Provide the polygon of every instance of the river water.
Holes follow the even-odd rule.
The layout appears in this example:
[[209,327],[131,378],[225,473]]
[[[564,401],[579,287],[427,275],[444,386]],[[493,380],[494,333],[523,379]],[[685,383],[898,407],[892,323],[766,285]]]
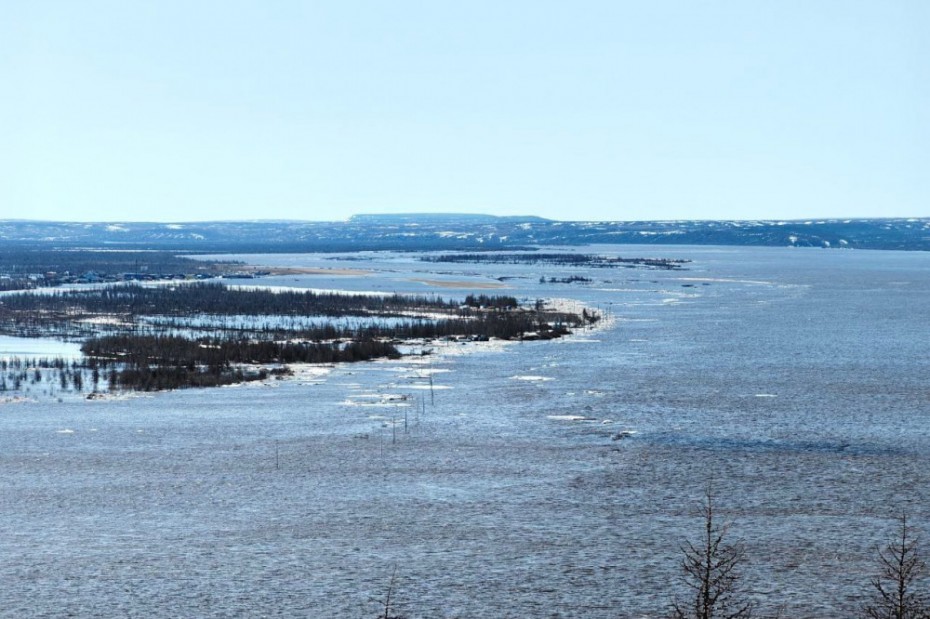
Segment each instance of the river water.
[[[696,507],[708,487],[731,524],[729,535],[746,543],[743,587],[763,611],[791,617],[838,617],[856,612],[875,572],[875,547],[887,538],[901,509],[930,536],[930,359],[927,354],[930,254],[782,248],[597,247],[584,252],[691,259],[685,271],[565,268],[548,265],[440,264],[417,262],[415,254],[248,256],[254,264],[335,270],[255,280],[262,285],[437,294],[459,298],[468,292],[569,299],[605,314],[603,326],[562,340],[516,344],[436,344],[436,355],[329,368],[300,368],[292,379],[240,386],[88,401],[75,397],[0,404],[0,615],[12,617],[89,616],[150,617],[377,617],[396,567],[395,613],[407,617],[662,617],[678,589],[682,543],[701,534]],[[540,284],[539,279],[579,274],[593,279],[589,284]]]

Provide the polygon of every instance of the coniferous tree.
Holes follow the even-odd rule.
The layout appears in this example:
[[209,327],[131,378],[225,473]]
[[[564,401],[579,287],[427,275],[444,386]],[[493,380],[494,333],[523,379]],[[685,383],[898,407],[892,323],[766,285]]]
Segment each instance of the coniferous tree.
[[869,619],[930,619],[930,600],[925,589],[920,588],[927,573],[927,566],[918,552],[918,539],[913,530],[908,524],[906,514],[902,513],[895,537],[888,545],[878,551],[879,575],[872,580],[874,590],[872,600],[865,606],[863,616]]
[[683,579],[687,592],[673,602],[672,614],[675,619],[748,619],[752,618],[753,604],[739,596],[740,567],[745,561],[745,550],[741,542],[727,543],[724,539],[730,526],[716,522],[712,494],[707,492],[701,508],[705,528],[698,543],[688,541],[681,547],[684,557],[682,561]]

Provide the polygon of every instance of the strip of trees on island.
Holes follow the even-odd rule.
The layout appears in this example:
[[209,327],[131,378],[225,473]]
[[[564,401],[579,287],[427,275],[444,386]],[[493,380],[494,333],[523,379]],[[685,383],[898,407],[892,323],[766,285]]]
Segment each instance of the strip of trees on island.
[[267,378],[271,372],[284,373],[290,363],[336,363],[400,357],[403,342],[432,340],[549,339],[565,336],[573,328],[597,322],[599,314],[586,310],[580,314],[548,308],[541,301],[522,307],[516,298],[507,296],[468,295],[463,302],[418,295],[365,295],[239,288],[213,283],[196,282],[184,285],[145,286],[134,284],[6,295],[0,301],[0,333],[21,336],[51,336],[82,341],[83,358],[67,364],[60,361],[21,363],[7,370],[0,391],[25,384],[49,383],[45,375],[56,371],[67,378],[61,382],[80,392],[89,384],[92,395],[100,390],[153,390],[220,385]]
[[560,253],[528,252],[514,253],[486,252],[488,253],[462,253],[431,255],[424,256],[419,259],[426,262],[453,263],[538,264],[601,268],[638,268],[672,270],[680,270],[691,260],[681,259],[634,257],[615,257],[591,254],[571,253],[564,252]]
[[200,260],[176,255],[166,251],[124,251],[77,249],[64,250],[47,247],[28,246],[24,247],[10,246],[0,249],[0,291],[25,290],[58,286],[62,284],[205,279],[223,276],[230,277],[242,272],[244,264],[234,261]]

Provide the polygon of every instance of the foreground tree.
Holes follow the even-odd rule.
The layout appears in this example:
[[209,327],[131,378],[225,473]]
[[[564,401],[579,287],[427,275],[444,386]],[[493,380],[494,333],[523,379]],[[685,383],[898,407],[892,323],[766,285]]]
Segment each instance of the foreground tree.
[[902,513],[894,540],[878,551],[878,560],[881,573],[871,581],[874,588],[872,600],[864,608],[864,617],[871,619],[930,619],[930,602],[925,589],[921,589],[920,585],[927,573],[927,568],[918,551],[918,540],[912,528],[908,526],[906,514]]
[[674,619],[748,619],[752,617],[753,604],[739,597],[739,568],[745,560],[745,551],[742,543],[738,541],[732,544],[726,543],[724,539],[729,525],[716,522],[712,493],[707,492],[700,511],[704,521],[704,530],[700,540],[696,545],[689,541],[681,547],[684,557],[682,561],[683,581],[689,592],[673,602],[672,610]]
[[378,619],[403,619],[403,616],[392,614],[394,610],[397,567],[395,563],[393,570],[392,575],[384,602],[384,608],[383,613],[379,614]]

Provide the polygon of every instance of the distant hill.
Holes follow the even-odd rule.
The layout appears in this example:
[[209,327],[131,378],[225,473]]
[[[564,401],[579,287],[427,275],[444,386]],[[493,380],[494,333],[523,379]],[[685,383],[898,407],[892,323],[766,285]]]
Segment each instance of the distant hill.
[[0,220],[0,247],[23,246],[71,248],[151,249],[198,252],[288,252],[390,250],[450,250],[515,249],[549,245],[580,245],[597,243],[668,245],[743,245],[905,250],[930,250],[930,218],[775,221],[656,221],[634,222],[563,222],[534,217],[501,217],[465,214],[399,214],[391,215],[359,215],[342,222],[246,221],[171,223],[111,222],[90,223]]
[[399,214],[361,214],[352,216],[349,220],[349,224],[384,225],[416,224],[423,225],[449,225],[478,224],[515,223],[531,222],[539,223],[552,221],[538,216],[498,216],[482,214],[452,213],[404,213]]

